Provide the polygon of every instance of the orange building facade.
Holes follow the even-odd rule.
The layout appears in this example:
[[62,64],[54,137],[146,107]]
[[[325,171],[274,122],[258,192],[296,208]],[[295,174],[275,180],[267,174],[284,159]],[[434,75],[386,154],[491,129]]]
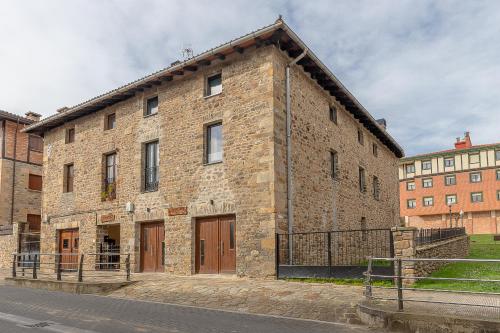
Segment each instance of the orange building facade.
[[400,162],[399,169],[400,191],[400,212],[406,226],[412,226],[420,228],[442,228],[460,226],[464,226],[469,234],[500,234],[500,143],[473,146],[468,132],[463,139],[457,138],[455,149],[403,158]]

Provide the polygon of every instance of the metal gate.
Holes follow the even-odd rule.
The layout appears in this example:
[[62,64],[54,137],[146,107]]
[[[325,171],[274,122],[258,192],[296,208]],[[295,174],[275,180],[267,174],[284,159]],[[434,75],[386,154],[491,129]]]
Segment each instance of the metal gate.
[[[367,257],[394,257],[394,251],[392,233],[390,229],[365,229],[356,230],[321,232],[310,232],[286,234],[276,234],[276,266],[278,278],[316,277],[329,278],[362,278],[367,265]],[[373,269],[380,273],[391,272],[391,264],[381,263]]]

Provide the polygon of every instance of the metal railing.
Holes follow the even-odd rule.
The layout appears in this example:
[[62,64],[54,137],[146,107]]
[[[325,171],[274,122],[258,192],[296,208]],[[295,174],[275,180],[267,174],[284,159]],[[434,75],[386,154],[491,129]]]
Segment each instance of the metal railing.
[[154,191],[158,190],[159,180],[159,167],[151,167],[149,168],[145,168],[144,172],[144,190],[147,191]]
[[35,279],[51,279],[84,282],[84,281],[115,280],[122,278],[130,282],[130,254],[110,253],[87,253],[83,254],[73,253],[42,253],[38,254],[16,253],[12,255],[12,278],[21,277]]
[[466,231],[464,227],[459,227],[455,228],[441,228],[419,229],[416,238],[416,245],[421,245],[428,244],[452,238],[466,235]]
[[109,199],[111,200],[116,198],[116,185],[115,178],[105,178],[104,181],[104,190],[102,193],[102,199],[105,200]]
[[[368,267],[365,273],[365,297],[369,300],[373,300],[396,301],[398,311],[403,311],[405,302],[441,304],[455,305],[488,308],[500,311],[500,279],[490,278],[478,279],[480,278],[458,277],[443,277],[423,276],[405,275],[405,266],[418,263],[423,264],[428,264],[437,263],[441,265],[448,263],[483,263],[500,265],[500,259],[451,259],[413,258],[409,259],[393,258],[380,258],[374,257],[368,259]],[[488,284],[493,284],[498,287],[498,292],[490,292],[456,289],[420,288],[412,284],[421,280],[436,281],[449,281]],[[387,261],[395,263],[395,271],[393,275],[372,274],[372,265],[374,261]],[[393,286],[373,285],[374,280],[389,280],[394,282]],[[476,302],[467,302],[456,300],[458,295],[462,296],[469,295],[469,300],[472,299]],[[374,296],[374,289],[392,292]],[[436,298],[436,294],[440,295],[445,294],[449,295]],[[406,296],[407,292],[411,295]],[[436,293],[433,295],[428,293]]]

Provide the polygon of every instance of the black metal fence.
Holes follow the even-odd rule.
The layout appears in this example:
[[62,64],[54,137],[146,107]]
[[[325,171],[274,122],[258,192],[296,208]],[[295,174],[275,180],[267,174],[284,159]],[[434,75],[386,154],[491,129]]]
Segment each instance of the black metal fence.
[[416,246],[421,245],[428,244],[448,239],[452,238],[466,235],[466,231],[464,227],[458,227],[454,228],[419,229],[416,239]]
[[394,253],[391,229],[365,229],[361,230],[298,233],[288,234],[276,234],[276,264],[278,277],[338,277],[353,278],[362,277],[367,261],[367,257],[378,256],[393,257]]

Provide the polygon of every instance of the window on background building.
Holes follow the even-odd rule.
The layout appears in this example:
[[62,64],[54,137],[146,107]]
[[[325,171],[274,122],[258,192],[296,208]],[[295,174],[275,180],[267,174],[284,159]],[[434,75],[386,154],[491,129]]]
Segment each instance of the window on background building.
[[373,197],[377,200],[381,199],[380,198],[380,185],[378,177],[374,176],[373,177]]
[[148,99],[147,98],[145,112],[145,116],[153,115],[158,113],[158,97],[156,96]]
[[496,170],[496,180],[500,180],[500,169],[498,170]]
[[475,154],[469,154],[469,164],[479,164],[480,162],[480,155],[477,153],[473,153]]
[[497,190],[497,200],[500,200],[500,190]]
[[31,190],[41,191],[42,189],[42,176],[39,175],[29,174],[28,188]]
[[407,208],[411,209],[416,208],[416,199],[408,199],[407,202]]
[[432,168],[432,164],[431,160],[426,160],[428,161],[422,161],[422,170],[431,170]]
[[338,153],[335,151],[330,151],[330,164],[331,170],[330,168],[331,173],[331,177],[335,179],[336,178],[338,177]]
[[365,192],[366,190],[366,182],[365,173],[365,169],[361,167],[360,166],[358,170],[359,178],[359,189],[361,192]]
[[481,182],[481,173],[479,172],[474,172],[470,173],[470,182],[472,183],[476,183]]
[[30,135],[29,138],[29,149],[32,151],[43,152],[43,140],[42,138],[38,136]]
[[73,192],[74,182],[74,165],[72,164],[66,164],[64,168],[64,192]]
[[329,111],[329,113],[330,121],[335,122],[333,123],[337,124],[337,110],[334,106],[330,106]]
[[378,157],[378,145],[374,143],[372,145],[372,152],[375,157]]
[[223,157],[223,144],[222,127],[222,123],[218,123],[216,124],[210,125],[206,127],[206,151],[205,162],[209,164],[212,163],[221,162]]
[[149,192],[158,190],[159,180],[159,141],[153,141],[145,144],[145,154],[144,185],[144,191]]
[[364,144],[364,135],[362,131],[363,130],[358,129],[357,133],[358,135],[358,143],[362,145]]
[[500,161],[500,150],[496,150],[495,153],[495,159],[498,161]]
[[66,129],[66,138],[65,142],[68,143],[73,143],[75,140],[75,128],[74,127]]
[[481,192],[472,192],[471,195],[471,202],[475,203],[484,201],[483,200],[483,193]]
[[222,91],[222,80],[221,73],[220,73],[207,77],[206,90],[206,96],[210,96],[220,94]]
[[448,205],[452,205],[457,203],[457,195],[453,194],[454,195],[446,195],[446,204]]
[[433,186],[433,179],[431,178],[424,178],[422,181],[422,187],[425,188],[432,188]]
[[423,206],[427,207],[429,206],[433,206],[433,197],[424,197],[423,200]]
[[410,181],[412,182],[407,182],[406,185],[407,191],[412,191],[416,189],[416,185],[414,181]]
[[446,176],[445,177],[445,185],[447,186],[456,185],[456,176],[454,175],[448,175]]
[[406,172],[409,173],[415,173],[415,166],[412,162],[411,164],[406,164],[405,169],[406,167]]
[[107,130],[114,129],[116,125],[116,117],[115,113],[111,113],[113,114],[108,114],[106,117],[106,124],[105,129]]
[[454,159],[453,157],[449,157],[444,159],[444,163],[445,167],[453,167],[454,165]]

